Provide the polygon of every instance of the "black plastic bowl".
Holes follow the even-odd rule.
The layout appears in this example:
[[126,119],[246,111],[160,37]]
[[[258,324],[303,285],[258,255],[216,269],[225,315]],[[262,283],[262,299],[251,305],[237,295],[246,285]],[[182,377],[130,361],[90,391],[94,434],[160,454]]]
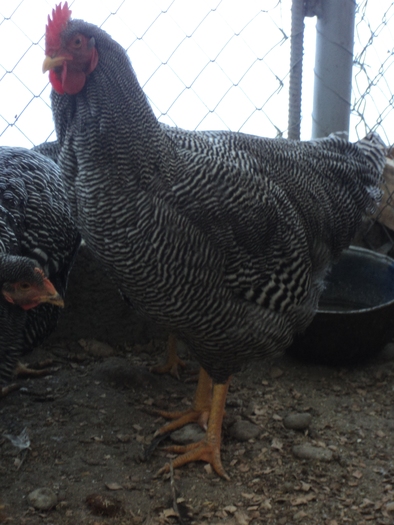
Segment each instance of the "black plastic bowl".
[[311,362],[333,365],[345,365],[356,364],[377,355],[384,346],[394,338],[394,260],[388,257],[366,249],[357,247],[351,247],[344,251],[339,260],[333,267],[327,278],[327,286],[319,302],[319,308],[313,321],[304,333],[296,338],[293,344],[288,350],[289,354]]

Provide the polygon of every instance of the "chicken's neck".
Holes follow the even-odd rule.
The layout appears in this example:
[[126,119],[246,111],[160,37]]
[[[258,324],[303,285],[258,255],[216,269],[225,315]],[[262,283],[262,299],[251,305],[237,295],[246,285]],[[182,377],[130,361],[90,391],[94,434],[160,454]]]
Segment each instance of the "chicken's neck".
[[166,180],[171,177],[171,166],[176,153],[171,142],[162,129],[148,102],[126,57],[115,58],[110,54],[104,55],[100,58],[99,65],[89,78],[85,88],[77,96],[67,96],[53,95],[54,113],[58,136],[61,144],[66,150],[71,148],[76,155],[76,164],[80,177],[86,169],[90,182],[93,178],[107,184],[110,178],[112,184],[135,189],[149,185],[153,178]]
[[[117,54],[112,50],[113,41],[108,48],[100,51],[99,65],[89,77],[85,87],[79,94],[73,96],[52,94],[52,107],[61,151],[59,159],[72,212],[83,237],[93,251],[107,253],[107,244],[111,243],[113,252],[115,245],[131,242],[130,232],[138,221],[139,208],[147,195],[164,190],[171,181],[175,172],[176,150],[158,122],[139,84],[128,59],[123,51]],[[101,220],[105,213],[106,221]]]

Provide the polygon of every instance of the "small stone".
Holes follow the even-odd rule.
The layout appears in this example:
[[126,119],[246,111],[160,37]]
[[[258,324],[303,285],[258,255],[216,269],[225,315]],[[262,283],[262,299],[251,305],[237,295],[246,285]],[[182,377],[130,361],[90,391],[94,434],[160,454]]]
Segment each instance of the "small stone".
[[280,377],[284,374],[283,370],[278,367],[273,366],[271,369],[270,374],[270,375],[272,379],[276,379]]
[[386,511],[389,512],[394,512],[394,501],[393,501],[386,503]]
[[235,522],[238,525],[248,525],[251,520],[251,519],[247,514],[247,513],[241,510],[239,510],[234,514]]
[[107,489],[113,491],[122,490],[123,488],[123,486],[118,483],[114,482],[110,483],[107,483],[105,484]]
[[261,428],[258,426],[248,421],[243,420],[239,420],[232,425],[229,430],[230,435],[235,439],[242,442],[251,439],[256,438],[261,432]]
[[302,511],[298,511],[300,512],[295,513],[293,517],[294,521],[299,521],[308,516],[306,512],[301,510]]
[[309,426],[312,420],[312,417],[310,413],[304,412],[306,413],[293,413],[286,416],[283,421],[284,426],[289,429],[298,430],[306,430]]
[[285,483],[284,481],[282,488],[283,492],[290,492],[294,490],[294,484],[292,482],[286,481]]
[[106,343],[92,339],[91,340],[81,339],[78,342],[85,352],[92,356],[97,357],[109,357],[114,355],[115,353],[114,349]]
[[58,499],[56,495],[53,491],[48,488],[39,488],[33,491],[28,495],[28,499],[35,509],[43,511],[49,510],[57,505]]
[[201,440],[205,438],[205,433],[198,424],[192,424],[184,427],[171,433],[170,437],[172,441],[178,444],[185,445],[196,442]]
[[317,447],[307,444],[300,445],[295,445],[292,450],[295,457],[301,459],[323,461],[328,461],[326,462],[332,461],[333,457],[333,453],[331,450]]

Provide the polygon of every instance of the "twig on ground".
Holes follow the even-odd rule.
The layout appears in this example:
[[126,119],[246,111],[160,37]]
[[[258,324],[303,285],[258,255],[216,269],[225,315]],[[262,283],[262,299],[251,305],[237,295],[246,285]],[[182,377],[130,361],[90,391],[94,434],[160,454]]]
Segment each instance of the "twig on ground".
[[170,461],[170,485],[172,498],[173,502],[172,503],[174,512],[176,513],[180,524],[184,525],[184,522],[180,513],[179,508],[177,502],[177,493],[175,484],[174,475],[173,463],[174,462]]

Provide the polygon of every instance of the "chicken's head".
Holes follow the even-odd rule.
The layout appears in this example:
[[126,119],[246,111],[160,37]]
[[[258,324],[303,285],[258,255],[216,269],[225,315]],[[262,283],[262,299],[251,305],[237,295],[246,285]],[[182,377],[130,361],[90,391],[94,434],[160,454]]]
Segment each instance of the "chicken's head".
[[25,265],[21,270],[20,275],[17,275],[15,280],[4,282],[0,290],[5,299],[10,303],[20,306],[23,310],[28,310],[35,307],[44,302],[63,307],[65,303],[51,282],[40,268],[33,268],[29,265]]
[[46,46],[45,51],[46,57],[43,64],[43,72],[50,71],[49,75],[50,81],[55,91],[60,94],[66,93],[70,95],[74,95],[81,91],[85,84],[87,76],[96,68],[98,61],[98,55],[94,38],[73,30],[72,25],[70,25],[71,17],[71,12],[66,1],[63,6],[60,3],[52,12],[52,19],[48,15],[48,22],[46,28]]

